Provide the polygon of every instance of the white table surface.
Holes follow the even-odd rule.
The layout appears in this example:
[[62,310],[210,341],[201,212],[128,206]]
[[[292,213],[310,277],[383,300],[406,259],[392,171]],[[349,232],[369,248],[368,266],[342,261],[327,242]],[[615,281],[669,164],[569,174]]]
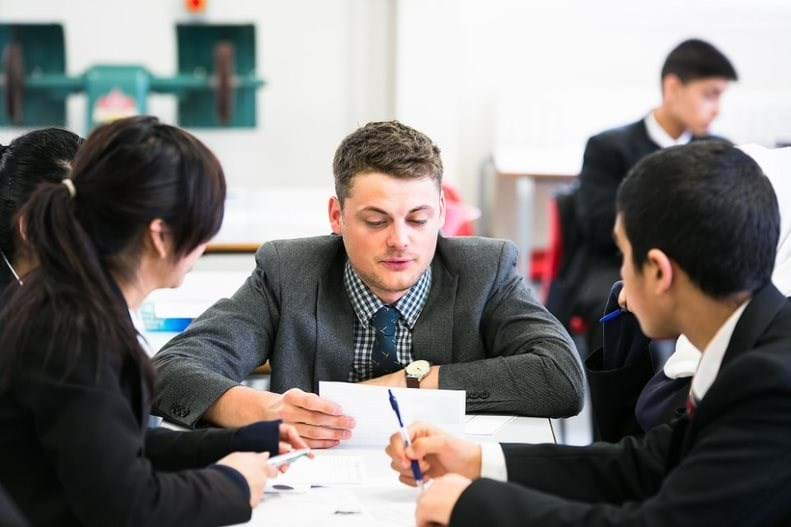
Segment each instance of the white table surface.
[[[266,494],[262,503],[254,510],[251,521],[243,525],[256,526],[308,527],[323,526],[413,526],[415,505],[419,490],[402,485],[390,467],[390,462],[382,448],[345,448],[341,446],[331,450],[317,451],[317,455],[345,455],[362,457],[365,468],[365,479],[361,485],[339,486],[332,488],[313,488],[304,493],[286,494]],[[554,442],[549,420],[545,418],[514,417],[493,435],[485,436],[466,436],[470,440],[480,442],[488,441],[532,443]],[[339,503],[358,502],[362,512],[354,514],[336,514]]]

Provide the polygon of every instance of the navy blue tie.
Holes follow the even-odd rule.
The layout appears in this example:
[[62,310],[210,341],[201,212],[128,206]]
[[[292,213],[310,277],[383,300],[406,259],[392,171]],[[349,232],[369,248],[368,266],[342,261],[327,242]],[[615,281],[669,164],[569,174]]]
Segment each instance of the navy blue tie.
[[378,310],[371,319],[371,321],[375,329],[375,338],[372,355],[372,372],[374,377],[377,377],[398,371],[402,368],[397,358],[396,345],[396,326],[399,315],[399,311],[394,307],[385,305]]

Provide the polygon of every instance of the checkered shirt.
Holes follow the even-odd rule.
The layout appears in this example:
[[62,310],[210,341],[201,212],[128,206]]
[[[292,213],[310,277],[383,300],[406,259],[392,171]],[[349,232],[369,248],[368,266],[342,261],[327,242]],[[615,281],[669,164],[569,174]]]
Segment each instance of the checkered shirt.
[[[370,320],[378,310],[385,305],[363,282],[347,259],[344,274],[344,285],[356,315],[353,334],[354,352],[352,368],[349,374],[349,382],[359,382],[372,378],[372,363],[371,359],[375,338],[375,329]],[[429,267],[421,276],[416,284],[400,299],[393,305],[399,312],[396,331],[396,349],[398,360],[403,367],[412,362],[412,331],[427,301],[431,285],[431,268]]]

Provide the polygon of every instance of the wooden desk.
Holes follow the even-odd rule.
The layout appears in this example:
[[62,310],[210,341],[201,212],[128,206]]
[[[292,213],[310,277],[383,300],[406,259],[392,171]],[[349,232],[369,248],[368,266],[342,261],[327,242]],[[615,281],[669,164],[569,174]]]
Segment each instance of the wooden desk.
[[248,243],[234,243],[212,242],[206,248],[205,254],[252,254],[256,253],[261,244],[256,242]]

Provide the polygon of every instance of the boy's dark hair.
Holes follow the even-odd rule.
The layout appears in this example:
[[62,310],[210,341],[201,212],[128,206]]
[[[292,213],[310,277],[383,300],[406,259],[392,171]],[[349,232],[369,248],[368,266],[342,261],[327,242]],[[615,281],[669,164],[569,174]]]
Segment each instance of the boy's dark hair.
[[443,169],[439,149],[430,138],[414,129],[395,121],[386,122],[371,122],[358,129],[344,139],[335,154],[333,165],[336,195],[342,206],[351,189],[353,177],[361,173],[380,172],[393,177],[415,179],[430,177],[440,190]]
[[702,141],[661,150],[643,159],[630,171],[618,190],[616,207],[632,249],[633,262],[639,273],[646,260],[648,251],[654,248],[662,250],[677,264],[704,293],[715,298],[723,298],[739,292],[753,292],[770,282],[775,260],[780,221],[778,203],[771,184],[755,161],[739,149],[719,141]]
[[661,80],[671,74],[675,75],[685,84],[691,81],[707,78],[719,78],[736,81],[738,77],[736,70],[727,57],[711,44],[699,39],[690,39],[682,42],[671,51],[664,62],[661,72]]

